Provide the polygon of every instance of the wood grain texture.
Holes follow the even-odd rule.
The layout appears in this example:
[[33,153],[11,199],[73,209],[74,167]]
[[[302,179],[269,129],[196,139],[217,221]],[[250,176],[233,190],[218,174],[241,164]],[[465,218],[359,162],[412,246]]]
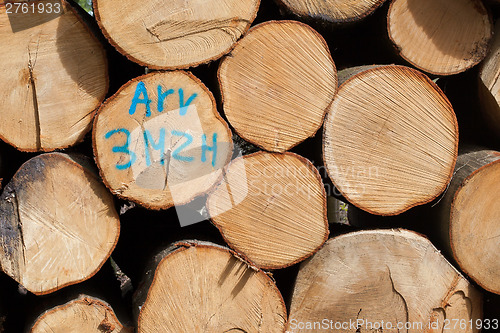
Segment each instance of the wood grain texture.
[[335,94],[337,86],[336,69],[325,40],[314,30],[305,24],[294,21],[269,21],[253,27],[228,56],[224,58],[219,67],[219,79],[223,101],[224,112],[231,125],[242,138],[268,151],[281,152],[288,150],[316,133],[323,121],[325,113]]
[[489,42],[492,36],[492,21],[482,1],[478,0],[395,0],[391,4],[388,14],[388,28],[389,36],[394,43],[400,55],[414,66],[426,72],[438,75],[449,75],[462,72],[476,65],[486,56]]
[[452,175],[458,151],[458,125],[452,106],[444,94],[432,81],[419,71],[403,66],[388,65],[352,71],[352,75],[341,85],[327,115],[324,126],[323,147],[324,160],[329,176],[342,194],[353,204],[366,211],[380,215],[397,215],[411,208],[431,201],[444,191]]
[[[413,232],[402,230],[371,230],[350,233],[328,240],[324,247],[309,260],[301,265],[292,296],[288,327],[288,332],[319,332],[318,326],[311,326],[325,319],[334,323],[328,332],[375,332],[373,331],[418,333],[425,332],[443,332],[444,318],[451,322],[455,319],[473,323],[482,317],[482,296],[440,253],[426,238]],[[451,332],[478,332],[474,324],[472,329],[447,328]],[[355,326],[335,327],[335,323],[348,323],[354,321]],[[411,325],[408,327],[398,327],[399,323]],[[382,321],[385,326],[381,329]]]
[[259,267],[269,269],[277,269],[292,265],[308,257],[318,250],[328,237],[328,225],[326,215],[326,195],[319,173],[309,161],[295,154],[289,153],[282,154],[263,152],[259,152],[234,160],[225,171],[223,180],[210,194],[207,200],[207,208],[212,221],[219,229],[229,245]]
[[212,0],[208,1],[194,0],[173,0],[166,2],[158,0],[139,3],[135,1],[120,1],[119,6],[114,2],[102,0],[93,0],[95,16],[104,34],[115,47],[119,51],[131,60],[153,69],[182,69],[205,63],[217,59],[229,51],[237,40],[246,32],[255,18],[260,2],[259,0]]
[[498,201],[500,197],[500,190],[498,186],[500,179],[500,153],[492,150],[473,150],[462,154],[458,158],[453,177],[447,190],[436,209],[440,222],[435,229],[436,233],[440,231],[441,241],[448,254],[452,255],[462,270],[471,278],[483,288],[491,292],[500,294],[500,283],[498,276],[500,269],[500,261],[498,249],[500,240],[500,228],[498,224],[498,218],[500,214],[500,206]]
[[70,301],[63,305],[48,310],[38,317],[31,329],[29,333],[124,333],[133,333],[133,329],[123,326],[119,321],[110,305],[99,299],[81,294],[77,299]]
[[108,258],[117,243],[120,227],[118,215],[115,210],[112,196],[98,178],[94,172],[78,162],[80,159],[59,153],[49,153],[32,158],[22,165],[11,181],[6,186],[0,198],[0,263],[3,271],[31,292],[38,295],[46,294],[87,279],[94,275]]
[[235,256],[229,249],[210,243],[195,241],[184,241],[176,244],[157,255],[146,274],[146,278],[136,294],[137,305],[140,309],[138,320],[138,333],[159,332],[256,332],[283,333],[286,320],[286,309],[280,293],[274,283],[268,275]]
[[385,2],[385,0],[313,0],[277,0],[284,5],[295,14],[307,18],[311,18],[334,23],[343,23],[356,21],[365,17],[371,13]]
[[[5,5],[0,5],[0,43],[2,47],[0,54],[0,101],[0,138],[19,149],[25,151],[49,151],[70,146],[82,140],[91,127],[91,122],[95,111],[103,100],[108,89],[107,62],[103,47],[92,34],[73,9],[66,1],[61,1],[61,15],[32,13],[7,14]],[[50,3],[45,1],[34,1],[34,5]]]

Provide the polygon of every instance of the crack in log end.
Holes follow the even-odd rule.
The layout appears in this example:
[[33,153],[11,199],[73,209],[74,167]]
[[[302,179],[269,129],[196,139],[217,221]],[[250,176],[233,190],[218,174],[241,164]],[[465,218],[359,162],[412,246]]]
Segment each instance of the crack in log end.
[[447,319],[451,320],[463,318],[467,318],[467,320],[473,320],[472,315],[473,311],[472,306],[472,302],[469,297],[467,297],[463,291],[459,290],[452,294],[448,299],[444,307],[434,308],[431,313],[429,317],[429,323],[433,325],[431,326],[437,328],[437,330],[428,330],[424,332],[438,332],[444,331],[443,330],[446,318]]
[[[236,17],[237,18],[233,18],[218,20],[208,20],[180,21],[167,20],[161,21],[150,27],[145,27],[146,31],[158,40],[155,42],[165,42],[189,37],[195,35],[208,32],[215,30],[221,30],[230,36],[235,41],[241,36],[243,29],[252,23],[248,20]],[[229,33],[230,29],[236,29],[237,33]],[[240,23],[244,23],[245,27],[240,27]]]
[[147,27],[145,27],[146,31],[152,35],[156,40],[157,38],[157,42],[159,43],[162,42],[162,41],[158,34],[151,29]]
[[31,51],[28,44],[28,67],[30,86],[32,90],[33,105],[34,109],[34,114],[36,137],[36,149],[39,150],[41,149],[41,135],[40,118],[38,100],[36,86],[36,80],[34,74],[34,68],[36,64],[38,56],[39,46],[40,42],[40,38],[39,36],[37,43],[36,49],[34,53],[34,60],[32,57]]
[[[441,308],[434,308],[431,313],[429,317],[429,327],[424,333],[442,332],[443,323],[446,318],[446,316],[445,311]],[[437,325],[437,330],[432,329],[431,327],[436,327]]]
[[172,152],[170,148],[168,148],[166,153],[162,157],[163,160],[165,160],[164,166],[164,170],[165,176],[163,187],[163,191],[167,190],[168,182],[168,176],[170,171],[170,167],[171,155]]
[[394,281],[389,267],[387,266],[389,277],[391,284],[393,292],[400,296],[403,302],[404,306],[405,313],[406,315],[405,322],[409,322],[409,314],[408,305],[404,297],[395,287]]
[[265,301],[264,299],[266,295],[263,292],[261,299],[260,298],[259,311],[259,317],[258,330],[256,331],[260,332],[262,331],[261,329],[263,325],[264,321],[264,310],[262,306],[262,303],[263,305]]
[[[453,312],[454,313],[458,312],[463,313],[467,316],[459,316],[458,318],[466,317],[467,318],[471,318],[473,312],[471,299],[465,295],[465,294],[461,289],[453,294],[450,298],[449,303],[445,309],[444,309],[448,318],[448,313]],[[453,316],[453,318],[457,318],[457,316]]]
[[70,128],[72,129],[77,126],[83,121],[89,118],[89,117],[92,118],[94,113],[95,113],[95,110],[92,110],[88,112],[75,122],[72,124]]
[[[356,332],[354,333],[361,333],[361,326],[362,328],[361,324],[357,324]],[[358,322],[360,314],[361,314],[362,310],[362,308],[360,308],[357,314],[356,318],[356,322]]]
[[279,129],[275,127],[274,130],[275,135],[274,136],[274,147],[273,147],[275,151],[279,152],[283,152],[285,150],[279,147],[281,142],[280,137],[281,134]]
[[441,303],[441,308],[446,309],[446,307],[450,305],[449,302],[449,301],[451,298],[453,296],[458,292],[454,290],[456,289],[456,288],[461,279],[462,279],[460,275],[457,274],[448,289],[447,293],[443,298],[442,302]]
[[[339,295],[339,299],[343,300],[342,304],[348,309],[342,314],[347,317],[339,318],[340,321],[349,320],[355,317],[356,329],[356,333],[369,332],[380,332],[380,328],[369,328],[368,322],[382,322],[391,323],[393,328],[396,328],[398,322],[410,322],[409,307],[405,298],[399,290],[401,286],[397,287],[390,268],[387,266],[371,275],[377,284],[373,284],[366,279],[361,279],[351,285],[344,291],[345,295]],[[366,303],[363,301],[369,291],[375,301]],[[390,309],[381,308],[379,304],[390,304]],[[399,332],[408,332],[406,330]]]
[[38,103],[36,88],[34,75],[33,74],[33,66],[31,63],[31,59],[29,60],[28,67],[30,84],[32,92],[33,103],[34,111],[34,115],[36,135],[36,149],[39,150],[41,149],[41,138],[40,117]]

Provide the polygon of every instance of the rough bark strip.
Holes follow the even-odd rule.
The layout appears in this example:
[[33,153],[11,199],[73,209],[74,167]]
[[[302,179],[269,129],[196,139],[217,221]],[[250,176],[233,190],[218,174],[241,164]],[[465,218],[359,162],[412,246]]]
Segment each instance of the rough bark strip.
[[491,47],[487,56],[480,66],[478,78],[478,86],[479,100],[481,108],[480,109],[493,136],[500,139],[500,22],[497,22],[495,26],[495,32]]

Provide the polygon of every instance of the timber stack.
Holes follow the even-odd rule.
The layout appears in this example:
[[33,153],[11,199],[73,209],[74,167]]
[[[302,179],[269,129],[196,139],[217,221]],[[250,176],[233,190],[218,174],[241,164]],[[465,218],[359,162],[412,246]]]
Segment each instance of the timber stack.
[[500,1],[488,0],[144,0],[7,0],[0,3],[0,271],[0,332],[88,332],[92,333],[305,332],[495,332],[500,330],[500,23]]

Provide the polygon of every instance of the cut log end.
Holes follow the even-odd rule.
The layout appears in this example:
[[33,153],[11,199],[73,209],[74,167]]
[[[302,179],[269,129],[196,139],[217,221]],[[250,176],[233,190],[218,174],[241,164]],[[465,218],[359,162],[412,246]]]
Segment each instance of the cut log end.
[[49,310],[40,316],[32,327],[29,333],[66,333],[70,332],[91,333],[132,333],[133,329],[125,327],[118,321],[113,310],[108,304],[101,300],[93,297],[82,295],[77,299]]
[[325,164],[330,177],[340,191],[351,203],[369,212],[380,215],[396,215],[414,206],[430,202],[443,192],[452,175],[458,151],[458,127],[455,115],[451,105],[439,88],[423,74],[407,67],[390,65],[377,67],[359,72],[353,71],[354,75],[341,85],[325,121],[323,147]]
[[145,302],[141,307],[138,319],[138,333],[159,332],[259,332],[279,333],[283,332],[286,319],[286,310],[281,295],[273,282],[263,271],[257,270],[233,255],[225,248],[208,244],[184,243],[176,250],[166,252],[160,256],[161,260],[150,276],[150,283],[145,283],[142,288],[149,288]]
[[[0,42],[2,49],[0,56],[0,93],[2,121],[0,123],[0,138],[22,151],[49,151],[70,146],[82,140],[84,136],[90,129],[94,112],[103,100],[108,89],[107,62],[104,50],[70,5],[61,0],[57,5],[50,3],[61,14],[41,14],[33,11],[6,14],[6,5],[0,5]],[[36,0],[33,6],[43,2]]]
[[114,194],[152,209],[163,209],[188,203],[211,188],[221,176],[221,169],[229,162],[232,152],[232,135],[227,125],[217,112],[215,101],[211,93],[197,78],[186,72],[156,72],[134,79],[125,85],[100,108],[96,117],[93,134],[95,156],[105,183]]
[[[472,323],[465,331],[474,333],[479,331],[475,321],[482,318],[482,298],[480,293],[450,265],[435,247],[425,238],[412,232],[401,230],[374,230],[352,233],[330,239],[320,251],[310,260],[301,265],[294,289],[287,328],[289,332],[318,332],[318,323],[323,323],[325,318],[333,320],[328,328],[331,332],[372,332],[378,331],[389,332],[441,332],[447,321],[454,321]],[[348,325],[354,321],[355,327]]]
[[478,84],[479,92],[479,100],[481,104],[481,110],[491,131],[496,137],[500,138],[500,80],[498,80],[500,73],[500,21],[495,26],[495,32],[493,41],[488,55],[482,63],[479,72],[479,80]]
[[314,135],[321,125],[328,106],[331,102],[336,91],[337,84],[336,69],[325,41],[318,33],[305,24],[293,21],[271,21],[256,26],[238,43],[229,56],[222,61],[219,70],[219,75],[225,115],[238,134],[246,140],[268,151],[281,152],[285,151]]
[[149,1],[138,6],[136,1],[120,1],[120,8],[108,1],[94,0],[95,15],[98,22],[105,35],[116,48],[130,59],[142,65],[157,69],[178,69],[191,67],[217,59],[229,51],[237,40],[246,32],[255,18],[261,0],[237,0],[183,1],[179,0],[171,1],[167,5],[161,0]]
[[0,199],[0,261],[2,270],[34,294],[45,294],[87,279],[94,275],[107,259],[114,248],[119,234],[119,218],[115,210],[112,196],[92,172],[66,155],[58,153],[39,155],[26,162],[19,170],[5,189]]
[[492,36],[492,22],[481,0],[456,0],[452,1],[440,0],[397,0],[392,2],[388,15],[388,26],[389,36],[397,47],[401,56],[415,66],[429,73],[440,75],[449,75],[459,73],[479,63],[486,56],[489,42]]
[[302,260],[316,252],[328,237],[328,224],[326,216],[326,196],[319,173],[310,162],[292,153],[281,154],[260,152],[233,161],[226,170],[222,181],[208,197],[207,206],[210,217],[231,247],[248,258],[252,262],[261,268],[274,269],[286,267]]
[[356,21],[365,17],[371,13],[385,2],[385,0],[351,0],[347,1],[343,0],[278,0],[295,14],[304,17],[308,17],[334,23],[343,23]]
[[500,258],[498,248],[500,237],[500,227],[497,220],[500,215],[500,189],[498,185],[500,178],[500,153],[492,151],[480,151],[472,154],[461,155],[459,159],[460,165],[474,165],[479,166],[464,178],[456,192],[451,188],[453,198],[449,220],[449,233],[450,243],[453,255],[462,269],[475,281],[484,288],[500,295],[500,282],[498,278],[500,271]]

